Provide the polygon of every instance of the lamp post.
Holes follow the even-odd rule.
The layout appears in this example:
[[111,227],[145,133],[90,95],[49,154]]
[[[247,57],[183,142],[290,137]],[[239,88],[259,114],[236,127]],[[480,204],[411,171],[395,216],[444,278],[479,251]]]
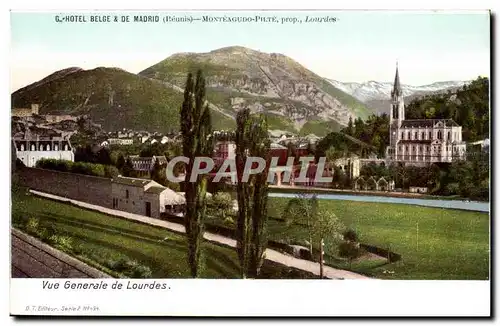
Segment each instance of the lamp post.
[[321,239],[320,246],[320,278],[323,279],[324,271],[324,243],[323,239]]
[[417,230],[416,233],[417,231],[416,237],[417,235],[417,251],[418,253],[419,241],[419,226],[418,221],[416,226]]

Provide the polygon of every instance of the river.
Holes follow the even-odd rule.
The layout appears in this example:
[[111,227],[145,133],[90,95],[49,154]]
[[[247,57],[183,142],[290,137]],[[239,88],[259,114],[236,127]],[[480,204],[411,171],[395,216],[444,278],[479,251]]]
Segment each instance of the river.
[[[405,204],[444,208],[448,208],[484,212],[489,212],[490,210],[488,202],[467,201],[453,200],[442,200],[424,199],[410,198],[392,197],[380,196],[358,195],[325,194],[316,194],[318,199],[337,200],[343,200],[367,202],[388,203]],[[291,193],[278,193],[273,192],[269,193],[269,197],[288,198],[292,198],[297,196],[297,194]],[[314,194],[307,194],[308,198]]]

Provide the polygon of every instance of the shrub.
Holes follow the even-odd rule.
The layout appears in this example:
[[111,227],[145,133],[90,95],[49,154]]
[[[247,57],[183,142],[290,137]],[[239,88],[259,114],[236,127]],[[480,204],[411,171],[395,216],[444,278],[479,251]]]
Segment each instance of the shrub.
[[71,237],[66,236],[62,236],[54,234],[50,236],[49,241],[53,246],[63,251],[67,252],[71,252],[72,250],[72,241]]
[[123,257],[116,261],[111,261],[108,265],[111,269],[118,272],[123,274],[128,277],[133,278],[146,278],[151,277],[152,273],[149,267],[142,265],[136,261]]
[[39,224],[39,220],[40,219],[31,217],[31,218],[28,219],[26,226],[26,231],[31,234],[34,235],[36,235],[38,231]]
[[35,233],[38,238],[42,240],[47,240],[50,236],[49,232],[46,228],[42,228],[38,230]]
[[354,242],[358,242],[358,237],[357,233],[354,230],[350,229],[343,233],[343,239],[346,241]]
[[114,166],[110,166],[106,165],[108,166],[104,166],[104,176],[110,178],[118,176],[119,172],[118,168],[117,168]]
[[18,158],[16,158],[15,167],[19,169],[20,168],[24,168],[25,166],[25,164]]
[[37,162],[36,167],[46,169],[58,171],[63,172],[68,172],[87,175],[102,177],[106,177],[110,178],[119,175],[119,170],[115,166],[83,162],[74,162],[65,160],[47,159],[42,159]]
[[338,252],[340,257],[347,258],[349,262],[349,268],[351,268],[352,261],[357,258],[361,256],[363,251],[360,247],[359,243],[352,242],[348,241],[344,241],[339,244]]
[[141,265],[136,265],[133,269],[131,274],[128,275],[132,278],[147,278],[151,277],[152,273],[149,267]]
[[220,216],[222,220],[226,222],[231,223],[226,217],[232,213],[233,203],[232,199],[230,194],[226,192],[217,192],[212,198],[208,199],[207,204],[210,211],[210,215],[216,216]]

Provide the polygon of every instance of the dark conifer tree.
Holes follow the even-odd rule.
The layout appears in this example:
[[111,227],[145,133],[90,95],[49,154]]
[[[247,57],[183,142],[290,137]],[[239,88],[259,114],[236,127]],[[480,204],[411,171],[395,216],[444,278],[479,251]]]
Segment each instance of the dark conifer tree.
[[[267,246],[266,232],[267,218],[268,186],[267,182],[269,163],[270,142],[268,138],[268,131],[266,117],[251,117],[249,109],[244,109],[237,114],[236,147],[236,157],[238,173],[238,186],[237,184],[239,210],[238,215],[237,231],[238,255],[240,260],[241,274],[243,278],[249,277],[254,278],[258,277],[264,258],[264,253]],[[265,158],[266,166],[263,172],[255,175],[251,175],[247,182],[241,182],[247,157],[248,156]]]
[[199,176],[194,182],[190,182],[195,157],[202,156],[211,156],[213,149],[212,132],[210,112],[208,107],[205,103],[205,81],[201,71],[202,70],[198,70],[195,83],[191,73],[188,74],[184,95],[184,100],[180,111],[181,119],[181,132],[183,139],[183,155],[189,159],[189,163],[186,168],[185,183],[186,208],[185,221],[185,226],[188,243],[188,261],[192,277],[199,277],[201,273],[201,243],[203,239],[206,202],[207,176]]

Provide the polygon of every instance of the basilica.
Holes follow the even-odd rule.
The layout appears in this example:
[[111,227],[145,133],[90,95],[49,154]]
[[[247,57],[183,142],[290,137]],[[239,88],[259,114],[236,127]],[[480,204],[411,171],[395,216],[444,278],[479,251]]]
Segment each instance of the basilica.
[[433,163],[451,163],[454,159],[465,159],[466,144],[462,139],[462,128],[453,119],[405,119],[405,109],[403,93],[399,78],[398,67],[396,67],[396,73],[393,88],[391,92],[390,121],[390,142],[386,154],[386,159],[406,164],[417,165],[427,165]]

